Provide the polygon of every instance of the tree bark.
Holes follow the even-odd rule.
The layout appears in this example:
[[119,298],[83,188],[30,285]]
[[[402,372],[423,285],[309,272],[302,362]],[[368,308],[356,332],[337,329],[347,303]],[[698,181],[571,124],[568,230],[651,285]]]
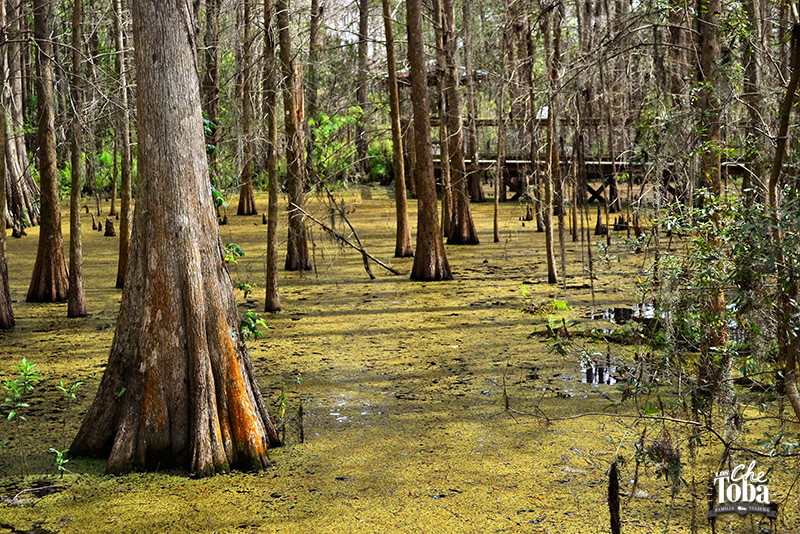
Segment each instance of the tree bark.
[[443,0],[443,14],[444,52],[445,61],[444,70],[444,92],[447,98],[447,115],[449,133],[448,148],[451,165],[451,178],[453,189],[453,213],[447,243],[458,245],[478,245],[479,241],[471,213],[467,185],[467,180],[463,144],[463,125],[461,113],[462,104],[459,87],[459,75],[457,53],[457,37],[455,25],[455,0]]
[[301,125],[303,120],[303,110],[298,95],[299,82],[291,49],[291,39],[289,23],[289,0],[276,0],[276,17],[279,30],[280,56],[283,79],[284,124],[287,146],[286,150],[287,166],[287,183],[289,206],[289,226],[285,270],[290,271],[311,270],[311,263],[307,243],[304,214],[294,207],[302,208],[304,204],[305,170]]
[[[8,275],[6,247],[7,231],[5,222],[7,217],[6,206],[6,160],[7,102],[6,97],[8,80],[6,76],[7,70],[7,50],[3,48],[0,52],[0,79],[2,83],[0,87],[0,329],[11,329],[15,324],[15,319],[12,307]],[[6,28],[6,17],[5,2],[0,0],[0,42],[6,42],[7,37]]]
[[393,30],[393,22],[391,18],[391,11],[390,0],[381,0],[385,34],[390,108],[390,117],[392,133],[392,150],[396,215],[396,236],[395,257],[413,257],[413,252],[408,217],[404,166],[403,161],[403,148],[400,115],[399,93],[397,82]]
[[39,170],[41,186],[41,226],[36,259],[27,298],[27,302],[62,302],[68,299],[68,280],[66,263],[64,255],[59,200],[59,179],[57,166],[52,67],[51,63],[52,51],[52,42],[50,38],[51,3],[47,0],[34,0],[34,38],[36,43],[37,91],[38,122],[37,137],[39,152]]
[[81,225],[81,196],[83,180],[82,163],[82,116],[83,112],[82,83],[82,2],[77,0],[73,2],[72,25],[72,82],[71,86],[72,114],[71,166],[70,215],[69,295],[68,300],[68,317],[83,317],[87,315],[85,292],[84,288]]
[[412,88],[413,115],[415,136],[416,160],[414,175],[417,183],[418,205],[418,216],[416,252],[412,269],[411,278],[415,280],[426,281],[448,280],[453,278],[446,256],[438,220],[436,191],[430,137],[429,108],[426,65],[424,49],[422,19],[420,0],[407,0],[408,48]]
[[252,93],[252,77],[254,70],[252,63],[251,12],[251,0],[243,0],[243,20],[242,65],[242,85],[241,98],[242,106],[241,129],[241,141],[243,145],[243,164],[240,181],[240,192],[237,215],[252,215],[257,214],[254,197],[253,186],[253,150],[252,127],[253,116]]
[[281,310],[278,276],[278,255],[277,236],[279,187],[278,176],[277,96],[276,77],[277,65],[275,53],[274,8],[272,0],[264,0],[264,20],[265,38],[264,53],[265,63],[263,89],[267,131],[267,157],[268,191],[269,196],[268,205],[266,279],[265,312],[276,312]]
[[356,152],[357,162],[356,169],[365,175],[369,175],[371,167],[368,149],[368,142],[366,128],[367,109],[369,104],[367,97],[367,76],[368,42],[369,4],[369,0],[359,0],[359,37],[357,47],[357,102],[362,111],[362,115],[356,123]]
[[209,182],[190,5],[154,0],[135,0],[133,10],[135,51],[138,88],[137,108],[140,125],[140,173],[143,185],[138,192],[130,265],[109,361],[96,397],[70,450],[74,455],[108,456],[107,471],[113,474],[172,466],[188,468],[195,476],[205,476],[235,468],[250,469],[268,466],[267,447],[278,443],[278,438],[264,405],[245,344],[238,334],[239,323],[231,280],[226,267]]

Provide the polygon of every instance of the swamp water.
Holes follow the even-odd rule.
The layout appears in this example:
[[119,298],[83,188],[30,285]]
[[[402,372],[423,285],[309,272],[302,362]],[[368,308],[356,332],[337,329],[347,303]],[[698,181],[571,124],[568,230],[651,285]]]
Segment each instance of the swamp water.
[[[546,318],[525,314],[520,285],[526,283],[535,302],[557,298],[572,308],[553,317],[583,320],[575,310],[615,308],[635,302],[632,272],[640,258],[628,262],[621,246],[611,248],[623,261],[597,265],[596,298],[594,304],[582,268],[579,244],[568,243],[568,290],[547,285],[543,235],[518,221],[519,207],[512,203],[501,205],[501,243],[491,243],[491,204],[472,206],[482,244],[476,247],[446,247],[455,281],[420,284],[373,267],[377,280],[369,281],[357,253],[342,249],[310,225],[316,270],[308,273],[280,273],[283,313],[264,316],[270,330],[249,346],[265,399],[275,414],[282,391],[290,419],[304,403],[304,443],[291,420],[286,425],[286,446],[269,452],[275,466],[257,473],[235,473],[195,481],[179,470],[105,477],[103,461],[72,459],[67,466],[73,473],[58,478],[49,448],[66,449],[101,379],[114,329],[121,293],[114,289],[118,240],[88,231],[90,219],[84,214],[84,254],[89,318],[66,320],[66,305],[34,305],[23,302],[35,254],[38,229],[22,240],[9,240],[9,264],[17,327],[0,335],[0,377],[24,356],[38,364],[45,379],[36,389],[19,437],[10,423],[0,421],[0,441],[11,439],[0,453],[0,497],[9,498],[43,480],[60,488],[48,496],[21,495],[19,507],[0,504],[0,532],[24,532],[36,527],[53,532],[205,532],[370,533],[533,532],[572,533],[607,532],[607,468],[618,454],[629,460],[621,469],[622,505],[623,532],[629,533],[690,531],[693,503],[685,486],[672,501],[671,486],[650,467],[641,469],[639,484],[634,490],[633,450],[639,437],[630,420],[598,415],[548,422],[541,417],[505,411],[505,398],[513,410],[555,418],[602,412],[621,398],[620,384],[596,383],[610,372],[580,368],[580,350],[605,354],[610,345],[582,340],[564,357],[550,351],[553,339],[529,335],[534,328],[541,331]],[[393,260],[394,205],[382,189],[373,189],[369,201],[349,192],[350,218],[368,251],[407,274],[413,260]],[[230,225],[222,227],[223,240],[240,244],[247,255],[230,271],[234,281],[263,285],[265,228],[258,217],[229,216]],[[771,492],[781,503],[780,532],[800,532],[797,491],[786,497],[797,470],[797,462],[759,459],[761,469],[772,467]],[[696,470],[686,465],[686,479],[706,480],[716,469],[720,450],[711,442],[699,452]],[[75,405],[62,403],[56,385],[84,380]],[[264,291],[259,286],[247,300],[237,294],[242,311],[261,311]],[[610,344],[612,363],[626,360],[636,348]],[[722,532],[750,532],[751,524],[732,518]],[[31,476],[20,478],[19,447],[26,449]],[[701,527],[707,529],[703,498],[696,513]],[[767,425],[751,429],[755,442]],[[619,413],[634,414],[634,406],[626,403]],[[601,317],[584,328],[604,328]],[[412,200],[410,219],[415,229],[415,204]],[[316,213],[327,214],[325,207],[311,204]],[[258,197],[257,206],[266,209],[266,198]]]

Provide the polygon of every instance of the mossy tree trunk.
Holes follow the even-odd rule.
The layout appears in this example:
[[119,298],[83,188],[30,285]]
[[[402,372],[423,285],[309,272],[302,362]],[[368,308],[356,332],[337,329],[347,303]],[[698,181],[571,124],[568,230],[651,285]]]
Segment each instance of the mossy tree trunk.
[[292,52],[289,19],[289,0],[278,0],[275,4],[277,21],[279,30],[280,56],[283,80],[284,124],[287,145],[286,149],[287,167],[287,185],[289,205],[289,225],[285,270],[292,271],[311,270],[311,263],[308,250],[304,214],[297,208],[302,208],[304,204],[305,173],[304,148],[300,126],[303,120],[302,92],[297,92],[300,86],[299,75],[295,68]]
[[423,38],[422,18],[420,0],[407,0],[408,41],[409,59],[412,84],[413,117],[415,134],[414,138],[416,157],[414,173],[418,198],[418,215],[416,251],[411,276],[413,280],[427,281],[448,280],[453,278],[445,252],[443,240],[438,220],[437,199],[431,145],[427,75]]
[[394,46],[393,23],[391,16],[391,9],[390,0],[381,0],[385,35],[390,107],[390,114],[392,133],[392,147],[396,216],[396,236],[395,257],[412,257],[413,253],[407,209],[406,184],[403,160],[403,148],[400,115],[399,93],[397,82]]
[[278,161],[277,114],[276,60],[275,51],[274,6],[272,0],[264,0],[264,24],[265,34],[264,57],[265,61],[263,86],[264,108],[266,115],[267,159],[268,189],[269,191],[268,208],[265,312],[279,312],[281,308],[278,278],[278,251],[277,242],[278,200],[279,190],[277,165]]
[[81,225],[81,192],[83,183],[82,160],[82,127],[83,102],[82,93],[82,1],[74,1],[72,17],[72,81],[71,86],[72,118],[71,161],[70,222],[69,277],[68,317],[82,317],[87,315],[85,292],[84,288]]
[[143,183],[138,195],[128,275],[110,357],[96,397],[70,450],[75,455],[108,456],[108,473],[176,466],[188,468],[194,475],[205,476],[235,468],[251,469],[268,466],[267,447],[279,442],[257,385],[247,350],[238,333],[239,323],[232,283],[226,267],[209,182],[190,5],[154,0],[137,0],[133,6],[135,53],[138,84],[137,110],[140,123],[140,171]]
[[52,65],[51,14],[52,3],[48,0],[34,0],[34,39],[36,44],[37,96],[38,119],[37,132],[37,139],[39,150],[39,169],[41,188],[41,225],[36,259],[27,298],[27,302],[65,302],[68,297],[68,280],[61,228],[61,216],[59,202],[59,180],[57,164]]

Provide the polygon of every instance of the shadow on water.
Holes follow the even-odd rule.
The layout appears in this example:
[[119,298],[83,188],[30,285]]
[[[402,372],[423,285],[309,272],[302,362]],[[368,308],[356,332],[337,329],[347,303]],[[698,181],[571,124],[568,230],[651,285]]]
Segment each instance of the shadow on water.
[[651,304],[638,305],[637,304],[629,307],[614,307],[599,311],[591,310],[583,317],[592,320],[604,320],[616,324],[623,325],[634,319],[652,319],[655,315],[655,306]]
[[616,366],[612,363],[610,355],[606,355],[605,359],[591,357],[584,351],[580,362],[581,382],[598,386],[602,384],[605,385],[613,385],[617,383],[616,372]]

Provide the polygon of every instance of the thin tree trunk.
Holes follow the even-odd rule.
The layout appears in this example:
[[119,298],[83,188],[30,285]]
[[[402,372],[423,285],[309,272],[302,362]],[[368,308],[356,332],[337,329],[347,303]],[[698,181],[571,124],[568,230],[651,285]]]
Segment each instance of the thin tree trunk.
[[24,110],[27,104],[27,94],[22,83],[26,79],[23,66],[23,53],[27,48],[24,43],[23,30],[27,32],[27,18],[22,18],[22,3],[18,1],[8,2],[7,18],[10,32],[7,37],[12,41],[6,44],[9,75],[9,82],[5,88],[7,105],[6,154],[6,175],[0,177],[6,180],[7,221],[18,233],[26,226],[36,226],[40,220],[40,208],[34,202],[36,196],[40,194],[40,190],[33,179],[29,163],[27,148],[25,142],[25,125]]
[[68,317],[82,317],[87,315],[85,292],[84,288],[81,225],[81,193],[83,181],[82,164],[82,121],[83,107],[82,60],[81,56],[83,35],[82,30],[82,2],[77,0],[73,2],[72,25],[72,85],[71,89],[72,115],[70,215],[70,243]]
[[776,309],[777,314],[779,351],[778,365],[783,369],[783,387],[789,399],[798,420],[800,420],[800,393],[797,386],[798,351],[800,350],[800,340],[797,333],[795,302],[799,293],[797,280],[789,272],[782,248],[783,235],[779,211],[779,198],[780,178],[784,160],[788,151],[788,135],[791,114],[800,79],[800,24],[795,23],[792,28],[791,47],[791,59],[792,75],[779,111],[779,123],[776,149],[773,166],[770,172],[767,191],[767,205],[771,213],[772,233],[773,245],[777,253],[778,282],[782,285],[789,281],[788,290],[779,290]]
[[267,128],[267,165],[269,198],[268,207],[265,312],[278,312],[281,308],[278,275],[278,248],[277,239],[279,183],[278,171],[277,96],[276,77],[277,65],[275,50],[274,9],[273,0],[264,0],[264,20],[265,38],[264,53],[265,63],[263,89]]
[[760,133],[763,129],[763,99],[760,86],[760,71],[756,43],[761,44],[759,39],[761,22],[753,0],[744,0],[743,6],[747,15],[746,20],[749,38],[743,45],[742,60],[745,72],[743,87],[743,99],[746,104],[749,121],[746,133],[746,157],[750,164],[743,177],[742,192],[748,204],[755,202],[763,202],[764,194],[761,180],[764,170],[763,159],[760,154],[760,148],[766,145],[764,136]]
[[[98,218],[101,214],[100,201],[100,193],[97,178],[95,160],[95,153],[92,149],[95,145],[95,138],[98,134],[98,121],[99,85],[97,67],[99,52],[99,46],[98,25],[95,18],[94,0],[90,0],[88,15],[88,26],[92,31],[88,38],[88,44],[89,56],[87,61],[89,69],[88,77],[90,90],[89,95],[85,135],[85,145],[88,149],[84,154],[86,182],[91,184],[95,201],[95,212]],[[117,216],[116,204],[118,173],[118,143],[119,136],[115,136],[112,175],[112,195],[109,216]]]
[[436,64],[435,77],[439,96],[437,100],[439,119],[439,146],[442,207],[441,225],[443,237],[449,237],[453,219],[453,194],[451,162],[449,144],[450,133],[447,116],[448,103],[445,93],[445,85],[444,66],[446,62],[445,57],[444,17],[441,0],[431,0],[435,18],[434,31],[436,42]]
[[70,450],[73,455],[108,456],[107,472],[115,474],[138,469],[160,469],[171,466],[188,468],[195,476],[206,476],[236,468],[253,469],[269,465],[266,448],[279,441],[258,388],[247,349],[238,333],[239,323],[232,283],[226,266],[208,178],[191,5],[153,0],[135,0],[133,11],[140,131],[161,133],[141,136],[140,168],[143,186],[139,188],[130,266],[111,353],[98,393]]
[[448,147],[451,166],[453,193],[453,216],[447,243],[458,245],[478,245],[479,240],[472,217],[469,200],[463,144],[463,125],[461,111],[462,105],[459,87],[459,72],[457,50],[457,37],[455,25],[455,0],[443,0],[443,28],[445,65],[444,66],[444,92],[447,98],[449,141]]
[[403,161],[402,138],[400,119],[400,112],[399,95],[396,72],[394,48],[393,23],[391,16],[390,0],[381,0],[385,34],[390,107],[390,117],[392,132],[392,150],[396,215],[396,236],[395,257],[412,257],[413,253],[407,209],[405,177]]
[[416,167],[416,153],[414,129],[414,122],[413,119],[408,121],[404,134],[404,155],[406,155],[408,160],[408,164],[406,167],[406,173],[409,177],[408,182],[408,195],[413,199],[417,199],[416,186],[416,177],[415,173]]
[[289,201],[289,226],[285,269],[289,271],[311,270],[311,263],[308,251],[304,214],[295,207],[302,208],[304,204],[305,170],[301,125],[303,118],[303,112],[298,95],[299,82],[291,49],[291,40],[289,23],[288,0],[277,0],[275,4],[276,8],[276,17],[279,29],[280,55],[283,77],[284,126],[287,143],[286,153],[287,163],[287,185]]
[[529,110],[529,141],[530,145],[529,154],[531,162],[530,170],[533,176],[533,182],[532,187],[534,208],[536,220],[537,232],[543,232],[544,228],[541,186],[541,177],[539,159],[539,144],[538,139],[540,122],[537,118],[536,97],[536,90],[533,77],[534,51],[533,33],[530,23],[531,12],[529,7],[525,34],[526,52],[526,59],[524,65],[524,74],[528,92]]
[[307,70],[304,78],[305,86],[305,99],[307,108],[306,119],[303,126],[305,132],[306,156],[309,169],[314,169],[315,139],[309,119],[317,120],[319,112],[319,68],[318,70],[320,30],[323,8],[320,4],[320,0],[311,0]]
[[435,182],[430,140],[429,108],[426,63],[424,49],[422,19],[420,0],[407,0],[408,43],[409,59],[412,82],[412,92],[416,153],[416,164],[414,175],[417,183],[418,203],[417,241],[411,279],[423,281],[448,280],[453,278],[445,252],[443,240],[439,225]]
[[217,173],[217,148],[218,140],[217,125],[219,118],[219,91],[220,75],[218,55],[218,28],[220,9],[223,0],[206,0],[206,14],[205,18],[206,24],[204,38],[204,75],[202,85],[202,94],[204,101],[204,109],[207,119],[215,125],[207,136],[207,143],[215,148],[208,153],[210,170],[213,178]]
[[[131,237],[131,215],[132,183],[131,174],[132,160],[130,144],[130,126],[125,53],[124,32],[123,25],[124,21],[121,0],[115,0],[116,37],[116,65],[119,87],[119,97],[120,101],[117,125],[121,158],[121,185],[119,248],[119,257],[116,284],[116,288],[123,289],[126,273]],[[100,138],[101,145],[100,149],[102,152],[102,138]]]
[[471,202],[485,202],[485,196],[482,188],[478,155],[479,147],[478,143],[477,120],[478,116],[475,92],[475,77],[472,62],[473,44],[472,33],[472,2],[466,1],[462,5],[463,23],[462,31],[464,43],[464,62],[466,77],[467,113],[468,151],[470,162],[468,170],[468,184]]
[[357,102],[363,113],[356,124],[356,144],[357,162],[356,169],[366,176],[370,173],[370,160],[368,152],[368,142],[366,128],[366,119],[368,107],[367,90],[368,31],[369,15],[369,0],[359,0],[359,35],[357,49]]
[[[8,82],[7,73],[7,46],[0,50],[0,102],[0,329],[11,329],[15,324],[15,319],[12,307],[7,266],[6,241],[7,232],[6,227],[7,214],[6,209],[6,154],[7,108],[6,91]],[[0,42],[6,42],[7,37],[6,28],[6,17],[5,2],[0,0]]]
[[241,129],[241,141],[243,145],[243,163],[240,181],[240,192],[237,215],[252,215],[257,214],[254,197],[253,186],[253,149],[252,126],[253,115],[252,94],[253,67],[252,62],[251,13],[251,0],[243,0],[244,14],[243,24],[242,61],[242,85],[241,98],[242,106]]
[[559,226],[559,243],[561,266],[561,275],[565,290],[567,277],[566,266],[565,231],[564,181],[561,171],[559,154],[561,142],[560,127],[560,91],[562,63],[561,45],[562,41],[562,27],[564,15],[563,10],[563,3],[557,5],[553,12],[553,67],[551,71],[554,87],[551,110],[553,114],[551,119],[552,137],[550,141],[551,155],[551,163],[553,171],[554,183],[556,187],[556,209],[558,214]]
[[[720,45],[717,33],[718,15],[721,11],[721,0],[698,0],[698,13],[697,17],[699,45],[698,81],[702,87],[697,98],[697,105],[701,116],[699,128],[702,150],[700,154],[700,173],[701,185],[708,188],[714,198],[721,199],[722,189],[720,152],[720,104],[714,92],[719,75],[717,64],[720,58]],[[698,378],[701,402],[699,407],[710,415],[714,399],[718,399],[723,414],[730,415],[733,400],[730,382],[732,361],[729,352],[717,350],[725,346],[727,335],[726,310],[723,291],[711,288],[709,296],[709,313],[714,322],[708,326],[710,332],[701,350]],[[713,247],[722,247],[720,235],[711,235]],[[712,215],[716,220],[719,215]]]
[[[497,103],[498,136],[497,147],[497,158],[495,175],[494,179],[493,242],[500,243],[499,220],[499,193],[506,163],[507,137],[507,131],[505,117],[505,102],[507,67],[507,58],[510,36],[509,22],[507,18],[503,23],[501,38],[500,77],[498,86]],[[505,11],[509,12],[509,0],[505,0]]]
[[39,151],[39,170],[41,186],[41,212],[42,216],[36,261],[27,297],[27,302],[62,302],[67,300],[69,286],[66,263],[64,255],[59,200],[59,179],[57,166],[52,67],[51,63],[52,51],[50,36],[51,3],[47,0],[34,0],[34,38],[36,42],[37,90],[38,123],[37,136]]
[[547,144],[546,154],[548,165],[548,172],[544,179],[545,187],[545,196],[543,210],[545,233],[546,254],[548,270],[548,283],[553,284],[558,283],[558,277],[553,237],[553,184],[560,182],[560,165],[557,146],[558,140],[558,133],[557,129],[558,121],[556,106],[558,69],[552,48],[550,33],[550,18],[554,15],[547,13],[542,19],[542,33],[544,37],[548,71],[550,72],[548,89],[549,93]]

